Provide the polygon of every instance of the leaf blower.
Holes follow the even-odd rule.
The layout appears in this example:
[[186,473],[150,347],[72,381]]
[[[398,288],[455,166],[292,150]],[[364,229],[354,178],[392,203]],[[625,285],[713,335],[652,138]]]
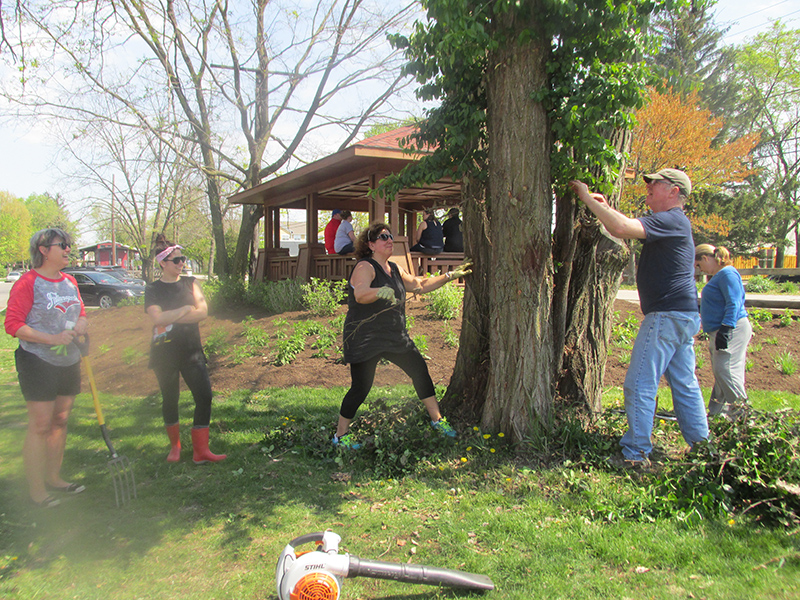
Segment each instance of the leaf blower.
[[[486,591],[495,589],[493,583],[487,576],[440,568],[362,559],[352,555],[338,553],[341,536],[331,531],[307,534],[293,539],[282,551],[276,567],[276,582],[279,600],[338,600],[343,578],[360,576],[419,584],[440,585]],[[319,543],[316,550],[296,553],[294,547],[311,542]]]

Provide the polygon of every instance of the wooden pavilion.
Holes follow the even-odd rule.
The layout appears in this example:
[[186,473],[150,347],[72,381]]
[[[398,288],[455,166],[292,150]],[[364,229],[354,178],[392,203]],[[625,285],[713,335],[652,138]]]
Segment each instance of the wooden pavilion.
[[[259,251],[256,273],[256,280],[317,277],[327,279],[345,279],[356,259],[352,256],[327,255],[324,244],[317,242],[321,212],[326,223],[332,209],[368,212],[370,222],[385,221],[395,235],[395,260],[409,272],[447,271],[462,261],[463,253],[457,256],[417,257],[409,252],[409,238],[413,238],[417,215],[423,208],[453,206],[461,202],[461,183],[448,178],[417,188],[403,189],[392,203],[369,194],[386,175],[398,172],[422,156],[400,148],[400,141],[414,131],[412,125],[367,138],[331,155],[228,198],[232,203],[262,205],[265,219],[264,248]],[[306,211],[306,243],[300,246],[298,256],[290,258],[288,249],[280,246],[280,209],[298,209]]]

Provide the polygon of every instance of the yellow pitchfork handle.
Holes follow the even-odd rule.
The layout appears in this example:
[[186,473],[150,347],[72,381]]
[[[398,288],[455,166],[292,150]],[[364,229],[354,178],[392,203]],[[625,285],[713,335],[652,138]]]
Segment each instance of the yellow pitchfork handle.
[[77,344],[81,352],[83,362],[85,366],[92,394],[94,408],[104,441],[113,459],[119,457],[111,442],[105,423],[99,400],[97,389],[89,357],[89,339],[88,335],[83,335],[84,341]]

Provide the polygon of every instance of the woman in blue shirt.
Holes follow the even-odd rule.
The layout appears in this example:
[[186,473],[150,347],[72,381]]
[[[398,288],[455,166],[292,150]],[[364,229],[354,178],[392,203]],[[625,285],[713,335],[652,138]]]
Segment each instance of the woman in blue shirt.
[[712,369],[715,379],[709,403],[709,415],[721,415],[732,416],[748,402],[745,387],[745,363],[747,346],[752,336],[752,328],[745,309],[745,292],[741,277],[733,266],[728,250],[723,247],[715,247],[709,244],[702,244],[695,248],[695,258],[698,268],[710,278],[702,291],[701,308],[702,329],[709,335],[709,347]]

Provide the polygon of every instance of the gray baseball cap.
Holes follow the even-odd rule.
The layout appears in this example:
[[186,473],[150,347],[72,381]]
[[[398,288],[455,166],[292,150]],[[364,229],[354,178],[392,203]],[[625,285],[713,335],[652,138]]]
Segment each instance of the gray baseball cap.
[[686,173],[677,169],[666,168],[660,170],[656,173],[643,175],[643,178],[646,183],[653,181],[667,181],[678,187],[683,196],[687,197],[691,194],[692,188],[692,184],[690,179]]

